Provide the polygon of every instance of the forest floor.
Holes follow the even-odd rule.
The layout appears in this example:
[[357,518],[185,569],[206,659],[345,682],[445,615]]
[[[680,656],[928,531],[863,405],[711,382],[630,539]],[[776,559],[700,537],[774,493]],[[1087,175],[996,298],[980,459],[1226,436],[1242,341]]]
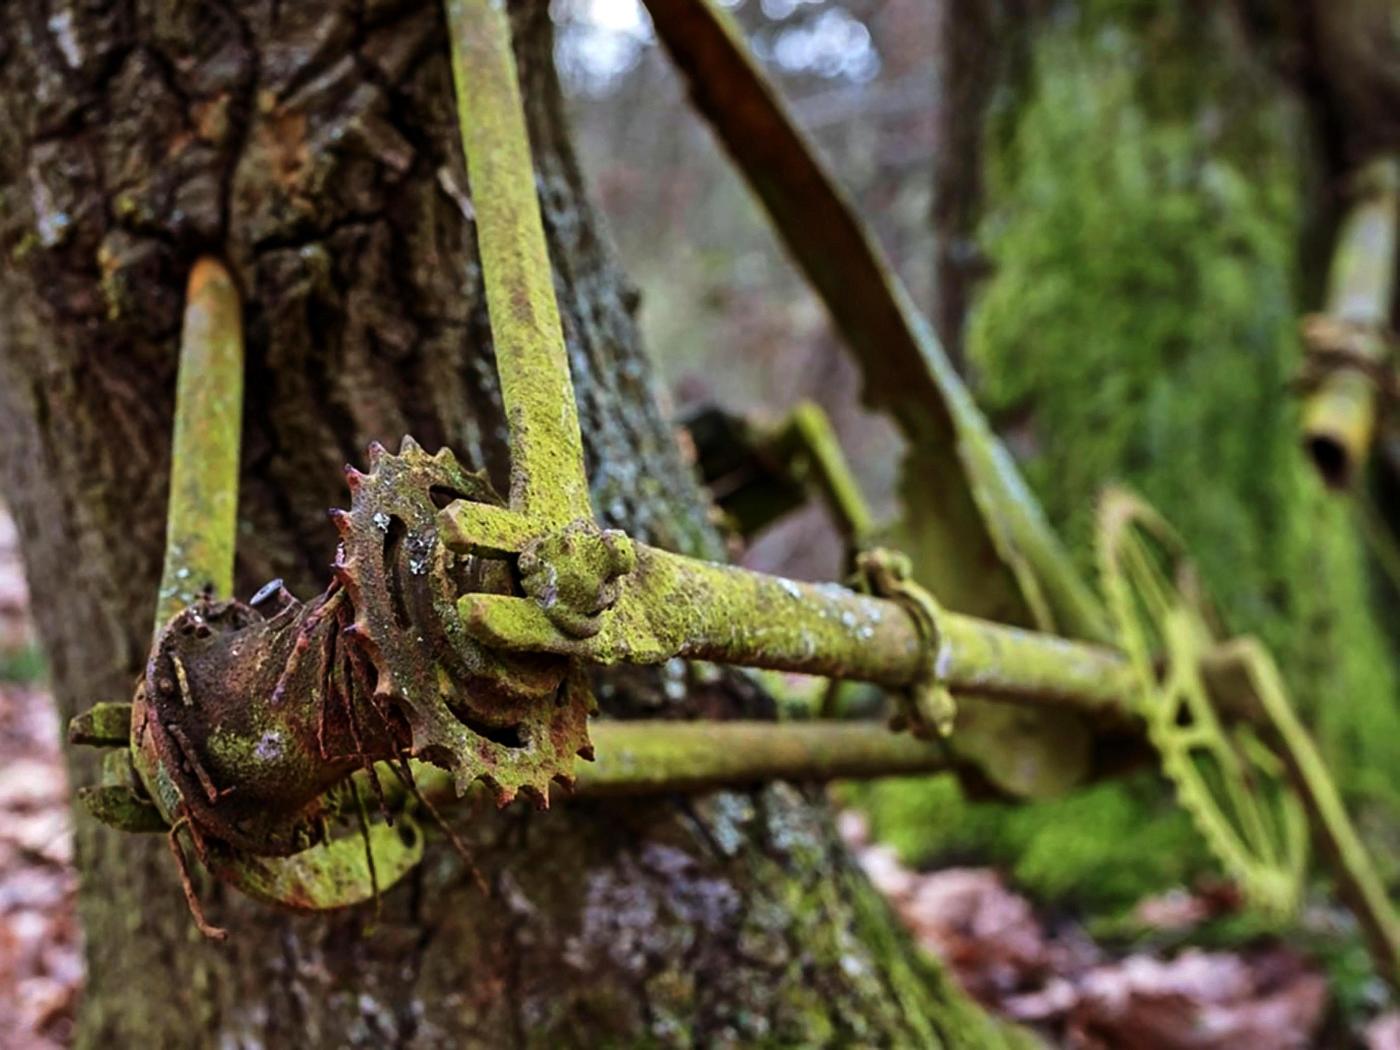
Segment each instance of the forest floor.
[[[870,841],[861,815],[849,810],[841,818],[842,833],[920,945],[944,959],[970,993],[995,1012],[1033,1026],[1061,1045],[1084,1050],[1222,1050],[1243,1047],[1296,1048],[1363,1044],[1369,1050],[1400,1050],[1400,1012],[1377,1017],[1359,1033],[1339,1024],[1328,980],[1300,950],[1275,942],[1247,950],[1209,950],[1189,946],[1189,930],[1236,904],[1227,888],[1176,892],[1142,903],[1137,916],[1149,928],[1185,932],[1172,950],[1126,950],[1096,942],[1079,923],[1036,907],[991,868],[967,866],[920,873],[902,866],[889,848]],[[50,1050],[70,1044],[83,977],[71,830],[57,719],[42,679],[13,525],[0,508],[0,1046],[7,1050]]]
[[68,792],[61,756],[59,726],[49,694],[42,685],[41,668],[28,615],[28,601],[13,523],[0,507],[0,1046],[8,1050],[42,1050],[69,1045],[75,1006],[82,989],[83,965],[75,908],[76,885]]

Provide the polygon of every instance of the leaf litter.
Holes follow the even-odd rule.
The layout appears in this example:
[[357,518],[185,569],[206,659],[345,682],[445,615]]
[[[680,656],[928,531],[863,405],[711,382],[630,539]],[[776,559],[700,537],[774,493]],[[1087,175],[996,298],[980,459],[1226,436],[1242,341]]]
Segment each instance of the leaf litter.
[[[83,982],[83,967],[75,908],[76,881],[68,793],[60,748],[58,723],[50,696],[40,684],[12,680],[13,675],[0,675],[0,1044],[13,1050],[45,1050],[72,1043],[74,1010]],[[0,666],[23,666],[18,658],[35,644],[28,616],[28,599],[13,524],[0,506]]]

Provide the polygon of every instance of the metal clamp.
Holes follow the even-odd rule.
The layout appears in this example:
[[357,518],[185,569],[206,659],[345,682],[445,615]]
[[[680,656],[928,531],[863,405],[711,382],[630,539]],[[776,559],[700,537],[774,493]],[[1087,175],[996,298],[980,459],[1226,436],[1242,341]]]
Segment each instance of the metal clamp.
[[912,565],[908,557],[901,552],[877,548],[857,554],[857,571],[860,580],[872,593],[899,602],[908,612],[917,626],[921,643],[921,674],[901,692],[901,710],[890,728],[908,730],[919,738],[946,737],[953,732],[958,707],[944,677],[949,658],[945,632],[941,626],[945,614],[931,593],[914,581]]

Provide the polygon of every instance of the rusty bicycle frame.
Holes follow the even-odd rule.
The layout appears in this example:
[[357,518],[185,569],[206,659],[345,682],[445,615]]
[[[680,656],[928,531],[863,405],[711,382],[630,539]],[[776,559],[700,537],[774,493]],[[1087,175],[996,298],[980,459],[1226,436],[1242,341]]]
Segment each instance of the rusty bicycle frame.
[[[509,494],[503,503],[461,493],[420,515],[408,538],[441,561],[513,566],[510,587],[465,590],[433,615],[447,619],[460,648],[542,681],[537,694],[584,717],[593,703],[579,670],[590,665],[663,663],[678,658],[868,681],[897,694],[899,734],[874,725],[833,722],[593,723],[577,752],[594,761],[574,770],[572,751],[515,781],[493,778],[502,804],[520,790],[544,806],[550,778],[582,794],[617,795],[736,786],[777,778],[817,780],[940,771],[955,765],[941,739],[956,728],[958,698],[965,695],[1154,725],[1145,696],[1157,690],[1155,657],[1141,644],[1118,648],[1113,616],[1073,573],[1011,464],[867,238],[863,263],[884,288],[899,330],[926,367],[933,415],[956,437],[971,498],[1032,606],[1081,635],[1073,638],[946,610],[914,579],[908,560],[892,552],[864,551],[861,588],[807,583],[670,553],[600,525],[593,516],[577,409],[538,201],[506,16],[491,0],[446,0],[457,94],[511,458]],[[170,829],[172,851],[186,871],[178,834],[185,830],[208,867],[246,892],[279,903],[321,909],[363,900],[416,864],[423,846],[410,817],[397,829],[365,820],[365,775],[381,790],[369,762],[331,764],[309,795],[347,784],[362,836],[332,840],[305,827],[262,851],[251,834],[229,845],[197,828],[238,785],[214,784],[198,757],[200,745],[162,711],[196,708],[199,669],[182,662],[172,634],[205,639],[236,603],[215,603],[232,595],[243,355],[237,289],[220,263],[206,257],[191,271],[181,349],[166,548],[151,668],[134,705],[100,704],[69,727],[72,740],[118,748],[102,785],[79,793],[98,816],[125,830]],[[1284,740],[1295,779],[1390,979],[1400,963],[1400,924],[1267,657],[1249,643],[1218,643],[1173,612],[1181,603],[1154,592],[1183,655],[1174,667],[1197,685],[1182,692],[1204,702],[1205,681],[1229,683],[1233,712],[1266,723]],[[421,761],[403,783],[425,805],[462,792],[480,772],[469,760],[426,748],[416,721],[410,747],[375,745],[347,699],[344,727],[315,728],[323,760],[326,734],[343,733],[362,758],[405,762],[409,754],[448,766],[446,774]],[[730,74],[757,80],[767,104],[756,111],[796,134],[717,12],[696,0],[651,0],[658,31],[671,47],[729,40]],[[285,719],[283,690],[310,635],[343,599],[331,591],[306,620],[268,706]],[[357,547],[337,561],[354,605],[370,600]],[[449,467],[407,442],[393,469],[437,477]],[[361,615],[339,634],[372,634],[376,654],[397,629]],[[349,474],[352,492],[372,487],[388,453],[372,450],[372,475]],[[344,537],[369,526],[357,504],[336,518]],[[866,235],[844,207],[838,215],[858,241]],[[187,895],[205,932],[220,933],[204,922],[186,876]],[[390,517],[370,519],[389,543]],[[578,731],[554,722],[572,749]],[[1301,869],[1279,894],[1292,901]],[[910,430],[926,427],[900,406]],[[531,701],[517,689],[503,703]]]

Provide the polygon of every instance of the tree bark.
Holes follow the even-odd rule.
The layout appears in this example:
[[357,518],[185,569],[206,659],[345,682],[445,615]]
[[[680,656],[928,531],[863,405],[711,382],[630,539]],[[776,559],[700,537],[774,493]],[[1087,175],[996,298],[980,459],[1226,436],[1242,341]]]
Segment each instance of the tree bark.
[[[225,258],[245,293],[248,346],[238,573],[240,595],[279,575],[304,599],[325,586],[335,539],[324,510],[348,502],[339,471],[373,440],[447,444],[505,488],[506,451],[440,10],[434,2],[131,0],[105,5],[21,0],[0,27],[0,238],[9,264],[0,275],[0,481],[18,525],[62,718],[97,700],[126,697],[145,658],[160,562],[177,339],[185,271],[200,252]],[[75,815],[89,975],[79,1037],[84,1046],[797,1045],[999,1045],[1009,1037],[916,955],[838,842],[822,797],[779,785],[688,800],[558,804],[550,815],[477,809],[454,816],[492,890],[487,899],[441,842],[382,906],[314,917],[281,914],[203,883],[205,906],[233,935],[224,945],[202,941],[188,918],[163,842],[120,834]],[[605,249],[567,142],[543,2],[516,5],[513,16],[537,172],[599,517],[649,542],[699,556],[723,556],[705,501],[656,404],[632,317],[636,298]],[[736,677],[683,673],[614,675],[600,682],[605,711],[612,715],[763,714],[768,702]],[[95,758],[73,751],[69,771],[75,785],[96,781]]]

